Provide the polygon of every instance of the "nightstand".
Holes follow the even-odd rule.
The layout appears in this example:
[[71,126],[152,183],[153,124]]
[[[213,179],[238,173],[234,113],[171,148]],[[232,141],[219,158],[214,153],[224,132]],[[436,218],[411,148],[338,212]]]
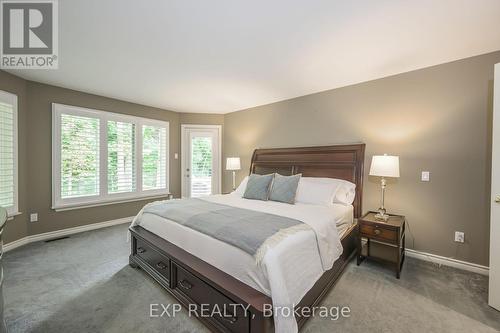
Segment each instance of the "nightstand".
[[384,264],[389,265],[395,269],[397,278],[399,279],[405,256],[405,216],[389,214],[389,218],[386,222],[375,219],[376,212],[368,212],[362,218],[358,219],[359,234],[357,248],[357,266],[366,258],[372,259]]

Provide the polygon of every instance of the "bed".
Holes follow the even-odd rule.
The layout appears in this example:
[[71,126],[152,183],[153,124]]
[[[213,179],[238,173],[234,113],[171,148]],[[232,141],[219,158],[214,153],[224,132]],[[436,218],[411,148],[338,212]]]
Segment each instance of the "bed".
[[[364,154],[364,144],[302,148],[256,149],[252,158],[250,173],[265,174],[276,172],[286,176],[300,173],[305,177],[322,177],[348,180],[356,184],[356,195],[352,206],[332,208],[332,218],[338,227],[339,238],[343,251],[328,271],[320,270],[314,260],[307,260],[307,250],[315,248],[307,243],[310,238],[305,232],[286,239],[290,243],[287,257],[280,259],[288,262],[279,273],[289,275],[296,271],[294,282],[278,293],[276,289],[287,281],[282,282],[265,273],[263,274],[255,264],[231,246],[196,232],[187,233],[182,227],[150,215],[141,225],[131,225],[131,248],[130,263],[132,267],[140,267],[189,309],[197,309],[195,305],[208,304],[208,308],[233,308],[230,315],[207,315],[198,310],[193,313],[214,332],[275,332],[274,318],[265,314],[277,298],[290,299],[299,308],[316,306],[335,283],[347,263],[354,256],[357,233],[357,225],[354,219],[361,215],[362,182]],[[252,202],[248,208],[248,200],[231,195],[210,197],[210,201],[251,209],[260,210],[269,207],[274,211],[279,211],[286,204]],[[296,316],[293,320],[296,327],[301,328],[309,317]],[[294,217],[293,209],[304,213],[300,205],[294,205],[287,210]],[[268,266],[280,266],[271,261]],[[241,305],[234,308],[233,304]]]

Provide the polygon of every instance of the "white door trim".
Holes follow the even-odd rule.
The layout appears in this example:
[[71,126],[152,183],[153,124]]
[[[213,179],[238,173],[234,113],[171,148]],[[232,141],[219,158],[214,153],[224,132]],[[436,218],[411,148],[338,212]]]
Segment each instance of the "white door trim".
[[220,192],[222,188],[222,138],[222,125],[213,125],[191,124],[181,124],[181,179],[181,197],[185,197],[186,192],[184,178],[185,180],[185,159],[184,153],[186,148],[186,144],[185,139],[186,131],[192,129],[217,129],[218,133],[218,170],[218,187]]
[[489,299],[488,304],[500,311],[500,243],[497,241],[500,236],[500,202],[496,202],[496,197],[500,195],[500,178],[499,174],[500,166],[500,63],[495,65],[494,84],[493,124],[492,141],[491,198],[490,233],[490,250]]

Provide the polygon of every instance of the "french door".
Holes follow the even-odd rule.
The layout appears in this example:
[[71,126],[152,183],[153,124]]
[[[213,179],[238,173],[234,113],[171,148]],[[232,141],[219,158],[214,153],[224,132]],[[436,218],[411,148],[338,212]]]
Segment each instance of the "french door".
[[490,258],[489,281],[489,305],[500,311],[500,243],[498,240],[500,237],[500,64],[496,64],[495,68],[494,85],[494,99],[493,122],[492,157],[492,172],[491,195],[492,202],[491,207],[490,232]]
[[221,126],[217,125],[181,125],[181,140],[182,152],[181,156],[182,180],[182,197],[186,198],[195,197],[201,197],[220,193],[221,185]]

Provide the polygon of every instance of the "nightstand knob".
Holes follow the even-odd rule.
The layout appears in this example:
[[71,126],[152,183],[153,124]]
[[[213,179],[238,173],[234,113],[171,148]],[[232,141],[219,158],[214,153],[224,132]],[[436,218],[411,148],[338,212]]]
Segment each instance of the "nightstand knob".
[[376,229],[375,228],[374,233],[376,235],[378,235],[382,232],[380,230]]

